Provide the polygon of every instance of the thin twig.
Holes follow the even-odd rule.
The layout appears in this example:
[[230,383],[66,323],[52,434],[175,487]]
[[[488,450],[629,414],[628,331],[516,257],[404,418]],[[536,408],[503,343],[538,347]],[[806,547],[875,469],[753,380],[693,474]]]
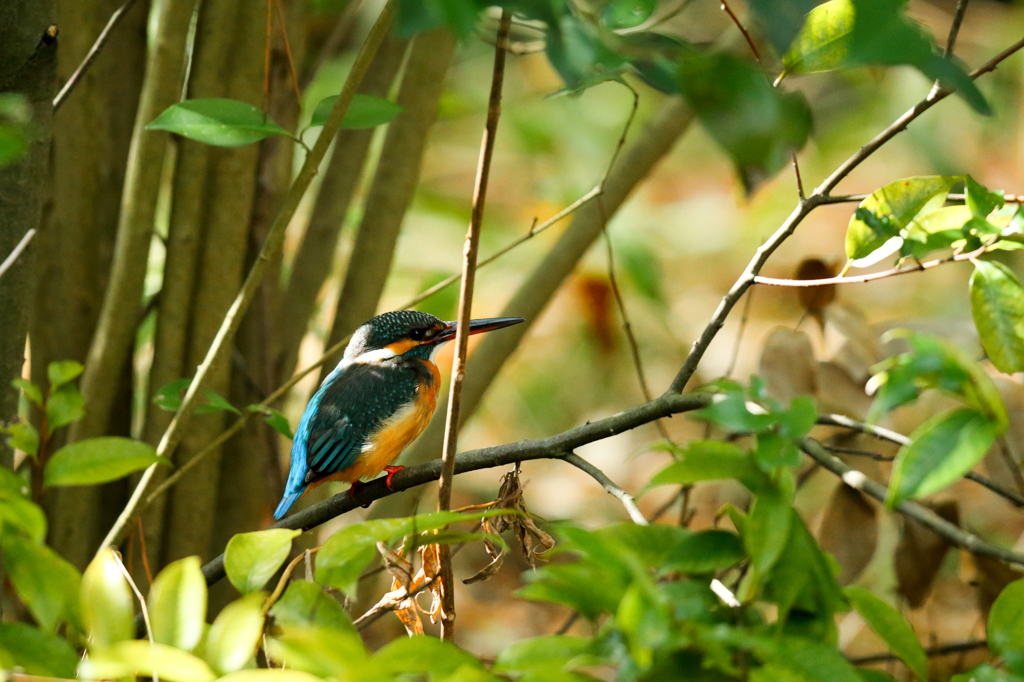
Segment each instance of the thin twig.
[[[903,446],[910,445],[911,438],[890,430],[856,421],[839,415],[823,415],[818,418],[817,423],[847,428],[886,441]],[[1018,508],[1024,509],[1024,494],[1006,488],[978,473],[972,471],[965,474],[964,478],[979,484],[1005,499]],[[825,445],[824,447],[831,452],[843,453],[858,456],[867,456],[878,461],[893,461],[895,457],[889,457],[868,451]]]
[[57,112],[70,95],[92,64],[116,27],[134,4],[136,0],[126,0],[123,5],[113,12],[107,23],[83,60],[75,70],[53,100],[53,112]]
[[1004,435],[998,438],[999,451],[1004,463],[1009,469],[1014,480],[1016,486],[1021,493],[1024,493],[1024,477],[1021,472],[1020,465],[1017,460],[1013,457],[1009,443]]
[[0,265],[0,276],[2,276],[14,263],[20,256],[34,236],[36,232],[36,228],[30,228],[4,261]]
[[[147,636],[151,646],[155,644],[151,622],[146,601],[125,566],[118,552],[111,550],[111,554],[115,560],[119,568],[139,602],[140,603],[141,613],[146,630]],[[152,678],[155,682],[159,682],[157,675],[156,670],[152,670]]]
[[[671,384],[669,390],[677,393],[684,389],[711,342],[721,329],[727,317],[744,292],[751,286],[770,256],[787,240],[806,216],[815,208],[828,202],[828,196],[838,183],[870,156],[935,104],[952,94],[951,90],[941,89],[920,101],[847,159],[808,196],[799,202],[788,217],[770,238],[759,247],[744,270],[720,303],[704,330],[694,343],[686,360]],[[968,75],[973,79],[992,71],[1004,60],[1024,47],[1023,37]]]
[[[467,353],[480,233],[497,128],[501,112],[501,103],[506,56],[506,46],[511,24],[511,11],[503,8],[497,34],[492,80],[486,120],[473,196],[471,218],[466,239],[452,370],[446,422],[441,474],[438,495],[438,511],[450,510],[458,432],[462,388],[465,378],[465,362]],[[451,641],[454,636],[455,605],[450,546],[442,545],[439,549],[439,589],[442,601],[440,615],[442,639]]]
[[878,272],[855,276],[842,276],[820,279],[798,280],[763,277],[758,275],[753,278],[754,283],[764,285],[799,288],[871,282],[896,276],[919,272],[934,268],[947,263],[967,261],[972,260],[984,254],[991,248],[992,244],[988,244],[968,253],[955,253],[945,257],[925,262],[914,261],[912,264]]
[[[943,54],[944,59],[948,59],[952,56],[959,30],[963,20],[968,0],[958,0],[954,13]],[[937,79],[933,86],[933,90],[937,90],[941,85]]]
[[[905,500],[896,505],[895,510],[905,516],[918,522],[949,542],[975,555],[989,557],[1010,564],[1024,567],[1024,555],[992,544],[944,519],[931,510],[913,501]],[[887,500],[887,487],[869,478],[862,472],[850,467],[837,457],[829,452],[817,440],[806,438],[800,442],[800,448],[819,464],[841,478],[845,484],[881,502]]]
[[586,460],[572,452],[568,452],[563,455],[562,459],[589,475],[602,485],[606,491],[615,497],[622,503],[631,519],[636,525],[649,525],[649,523],[637,506],[633,497],[622,488],[616,484],[601,470]]
[[[287,195],[251,269],[223,321],[192,381],[180,407],[163,435],[157,448],[157,455],[168,456],[178,445],[202,395],[212,369],[230,348],[232,340],[275,254],[283,244],[286,228],[310,185],[369,66],[374,54],[389,31],[397,9],[397,0],[389,0],[362,46],[346,81],[311,152],[307,156]],[[100,551],[119,541],[127,525],[137,512],[139,504],[155,473],[156,465],[152,465],[144,473],[125,507],[101,544]]]

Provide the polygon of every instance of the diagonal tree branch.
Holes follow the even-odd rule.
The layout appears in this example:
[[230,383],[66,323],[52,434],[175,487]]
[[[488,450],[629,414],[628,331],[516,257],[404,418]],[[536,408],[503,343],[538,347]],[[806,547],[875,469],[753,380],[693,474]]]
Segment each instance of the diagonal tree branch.
[[649,525],[648,521],[637,506],[633,497],[613,481],[601,470],[575,453],[570,452],[563,455],[561,459],[583,471],[593,478],[604,487],[607,492],[618,499],[625,508],[632,521],[638,525]]

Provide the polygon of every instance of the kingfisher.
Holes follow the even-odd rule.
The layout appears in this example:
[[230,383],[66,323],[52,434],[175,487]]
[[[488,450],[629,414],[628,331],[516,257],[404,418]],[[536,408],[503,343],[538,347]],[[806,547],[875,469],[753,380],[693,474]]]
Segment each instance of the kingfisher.
[[[283,498],[275,512],[275,519],[281,519],[298,499],[311,489],[327,481],[338,480],[357,485],[360,480],[374,477],[382,471],[387,471],[386,483],[390,488],[392,476],[403,467],[390,464],[425,428],[435,410],[441,377],[433,359],[441,346],[455,338],[457,325],[423,312],[405,310],[384,313],[373,318],[357,329],[346,348],[342,360],[325,379],[306,407],[296,431],[291,452],[290,470]],[[506,317],[471,320],[468,334],[476,334],[506,327],[523,322],[523,318]]]

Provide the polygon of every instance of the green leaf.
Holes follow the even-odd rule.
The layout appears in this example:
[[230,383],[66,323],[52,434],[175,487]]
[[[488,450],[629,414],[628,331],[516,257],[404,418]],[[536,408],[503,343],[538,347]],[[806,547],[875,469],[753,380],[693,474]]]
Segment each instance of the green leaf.
[[847,60],[850,46],[850,35],[853,29],[854,19],[854,8],[851,0],[832,0],[818,6],[810,11],[803,26],[783,59],[785,73],[811,73],[829,71],[838,68]]
[[1016,580],[1005,587],[995,601],[990,611],[987,628],[988,644],[993,655],[1002,657],[1007,664],[1016,672],[1024,674],[1024,580]]
[[708,480],[737,479],[752,490],[758,490],[768,484],[768,480],[764,473],[759,470],[749,454],[734,444],[718,441],[695,441],[688,444],[679,461],[672,464],[655,475],[646,488],[669,484],[685,485]]
[[784,55],[803,27],[808,14],[818,5],[818,0],[752,0],[749,5],[755,19],[761,28],[762,32],[777,54]]
[[294,625],[333,629],[355,636],[357,632],[347,612],[333,597],[328,594],[316,583],[307,581],[292,581],[281,598],[273,606],[269,612],[276,624],[285,626]]
[[32,116],[31,109],[26,98],[19,94],[4,93],[0,95],[0,168],[7,166],[20,160],[28,150],[30,127]]
[[59,620],[74,624],[79,623],[79,592],[81,577],[74,567],[48,547],[36,543],[30,539],[16,534],[3,534],[0,539],[8,579],[32,615],[43,630],[52,632]]
[[1013,674],[992,664],[984,663],[965,673],[954,675],[950,678],[950,682],[1024,682],[1024,677]]
[[40,507],[19,493],[10,490],[0,489],[0,532],[8,532],[5,527],[22,532],[38,544],[42,544],[46,538],[47,524],[45,515]]
[[735,533],[721,530],[708,530],[691,534],[675,545],[668,554],[663,570],[697,575],[710,573],[733,566],[746,558],[743,543]]
[[23,392],[26,398],[38,406],[43,406],[43,398],[41,390],[29,380],[22,378],[16,378],[11,383],[14,388],[19,389]]
[[58,486],[89,485],[116,480],[136,471],[157,463],[167,465],[171,464],[168,460],[155,454],[155,449],[144,442],[121,437],[99,437],[75,442],[63,447],[51,456],[47,462],[44,473],[44,484],[49,487]]
[[293,539],[300,534],[301,530],[275,529],[237,534],[232,537],[226,546],[224,564],[227,575],[232,584],[242,593],[254,592],[262,589],[267,582],[278,570],[288,557]]
[[988,356],[997,369],[1008,374],[1024,371],[1024,289],[1012,271],[1001,263],[988,261],[974,261],[975,269],[970,280],[970,297],[973,317],[983,346]]
[[478,659],[449,642],[427,635],[396,638],[383,647],[373,656],[371,664],[375,669],[387,675],[428,674],[432,676],[449,675],[464,666],[479,668],[483,667]]
[[535,671],[542,672],[549,669],[563,669],[569,666],[570,662],[588,654],[593,645],[590,638],[562,635],[548,635],[523,640],[515,643],[505,649],[499,655],[492,669],[496,673],[521,673]]
[[64,640],[24,623],[0,623],[0,659],[5,651],[11,656],[11,666],[20,668],[28,675],[53,677],[66,679],[74,677],[78,656],[73,648]]
[[146,126],[146,130],[162,130],[178,134],[201,143],[224,147],[237,147],[253,143],[274,135],[289,135],[286,131],[262,111],[250,104],[236,100],[221,98],[187,100],[171,106]]
[[912,628],[896,610],[865,589],[858,587],[848,587],[845,591],[845,595],[852,605],[863,618],[868,625],[905,664],[909,667],[921,682],[928,682],[928,657]]
[[235,671],[247,666],[254,657],[257,645],[263,632],[264,618],[262,607],[266,597],[263,593],[250,593],[227,605],[215,619],[209,630],[205,645],[205,657],[215,671],[222,675]]
[[297,670],[277,669],[254,669],[237,671],[219,678],[218,682],[322,682],[321,679],[308,673]]
[[[366,94],[356,93],[353,98],[341,121],[340,129],[365,129],[387,124],[403,111],[402,107],[387,99]],[[322,100],[316,105],[309,124],[310,128],[324,125],[337,100],[337,96],[331,96]]]
[[0,122],[0,168],[7,166],[19,160],[28,151],[28,140],[24,132],[22,127]]
[[709,406],[695,412],[691,416],[696,419],[709,421],[731,432],[744,432],[757,433],[770,429],[776,419],[768,413],[751,411],[751,406],[744,394],[731,394],[717,394]]
[[357,634],[319,627],[288,626],[276,637],[268,638],[266,647],[267,657],[285,668],[301,670],[323,678],[334,678],[339,680],[362,679],[363,674],[371,680],[373,671],[362,643]]
[[854,667],[837,649],[834,644],[810,640],[798,637],[785,637],[777,642],[772,642],[767,646],[762,646],[760,654],[766,658],[773,664],[782,668],[784,672],[781,680],[806,680],[810,682],[860,682]]
[[605,44],[600,27],[578,19],[568,8],[560,7],[558,16],[552,14],[548,21],[546,37],[546,54],[552,66],[562,78],[568,92],[575,92],[619,77],[625,66],[624,59]]
[[965,205],[942,207],[932,211],[919,213],[904,232],[904,242],[900,251],[901,256],[911,256],[920,260],[934,251],[949,248],[959,241],[965,239],[964,230],[965,226],[971,219],[971,212]]
[[[183,393],[188,389],[192,382],[192,378],[181,378],[164,385],[155,394],[152,400],[160,409],[172,412],[178,412],[183,402]],[[222,411],[230,411],[240,415],[238,410],[225,399],[211,389],[205,389],[203,394],[207,402],[199,404],[196,409],[196,414],[201,414]]]
[[777,562],[787,546],[794,512],[791,506],[777,494],[762,494],[757,497],[744,523],[743,534],[744,545],[751,558],[755,570],[761,575],[767,575]]
[[811,130],[811,112],[803,96],[795,93],[786,93],[772,87],[758,68],[731,55],[696,53],[682,60],[679,67],[679,83],[681,91],[709,134],[730,156],[748,193],[789,163],[791,154],[802,148]]
[[96,556],[83,574],[81,584],[81,605],[82,621],[86,632],[90,638],[90,648],[103,649],[117,642],[131,639],[134,634],[134,613],[131,589],[112,550],[108,549]]
[[120,642],[108,648],[93,652],[79,666],[79,678],[99,680],[129,678],[140,676],[157,678],[171,682],[213,682],[217,677],[204,661],[188,653],[163,644],[151,644],[147,641],[129,640]]
[[73,360],[50,362],[47,368],[48,378],[51,392],[80,376],[84,370],[83,364]]
[[901,449],[897,455],[890,480],[886,504],[892,509],[905,499],[925,497],[946,488],[972,469],[984,457],[997,435],[997,426],[992,420],[973,409],[961,408],[936,415],[924,422],[911,436],[912,442]]
[[651,301],[660,305],[667,305],[662,286],[663,273],[660,260],[656,252],[648,245],[638,240],[628,240],[617,246],[616,254],[623,266],[625,272],[634,286],[643,296]]
[[1003,207],[1005,202],[1002,191],[990,192],[969,175],[966,175],[966,204],[974,217],[984,220],[995,210]]
[[918,176],[898,180],[875,191],[860,204],[847,229],[845,246],[847,256],[851,261],[867,257],[891,239],[899,236],[920,215],[924,215],[940,207],[949,189],[961,178],[949,176]]
[[391,543],[409,534],[438,529],[453,523],[507,514],[508,510],[488,510],[482,513],[463,514],[456,512],[439,512],[407,518],[371,520],[346,526],[330,537],[322,546],[317,556],[315,578],[318,583],[339,589],[349,595],[354,594],[361,573],[377,554],[376,546],[378,542]]
[[776,415],[779,421],[778,423],[779,433],[782,437],[792,439],[800,439],[807,435],[816,423],[817,419],[817,409],[814,399],[810,396],[797,396],[791,402],[789,408]]
[[52,392],[46,404],[47,427],[48,433],[52,434],[56,429],[78,421],[85,415],[85,400],[76,385],[66,384]]
[[264,415],[266,423],[290,440],[294,440],[294,433],[286,416],[277,409],[256,404],[252,404],[247,409],[251,412],[258,413]]
[[192,651],[201,639],[204,629],[207,607],[207,585],[201,571],[199,557],[192,556],[171,563],[160,572],[153,582],[148,598],[148,607],[154,641],[186,651]]
[[26,452],[33,459],[37,457],[39,445],[39,438],[38,433],[32,424],[22,419],[3,430],[8,434],[6,441],[9,447]]
[[795,605],[805,616],[811,615],[827,624],[833,638],[834,634],[833,614],[845,607],[845,598],[835,578],[838,568],[833,565],[822,551],[799,516],[790,509],[790,529],[786,545],[765,582],[765,599],[778,604],[780,624],[790,625],[789,616]]

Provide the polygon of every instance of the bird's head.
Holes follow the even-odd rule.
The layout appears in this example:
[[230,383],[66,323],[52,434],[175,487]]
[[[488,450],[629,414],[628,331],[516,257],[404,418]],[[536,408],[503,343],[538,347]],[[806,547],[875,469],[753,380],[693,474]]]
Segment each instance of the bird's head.
[[[456,322],[447,322],[425,312],[403,310],[384,313],[373,318],[357,329],[345,350],[344,360],[350,362],[383,362],[397,357],[414,358],[429,360],[443,344],[455,338],[457,326]],[[523,322],[524,318],[489,318],[473,320],[469,323],[469,334],[475,334],[502,328]]]

